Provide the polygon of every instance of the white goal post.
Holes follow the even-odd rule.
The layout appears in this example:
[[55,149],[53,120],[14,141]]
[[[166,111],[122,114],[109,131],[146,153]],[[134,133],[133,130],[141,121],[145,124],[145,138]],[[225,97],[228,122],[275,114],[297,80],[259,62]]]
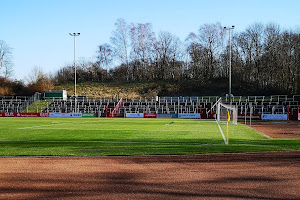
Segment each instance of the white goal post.
[[218,123],[221,123],[222,121],[226,122],[227,118],[227,111],[229,111],[230,117],[230,122],[231,120],[232,124],[237,125],[237,108],[235,106],[223,104],[222,102],[218,102],[217,106],[216,119]]
[[[225,144],[229,144],[229,124],[233,124],[237,125],[237,108],[234,106],[223,104],[220,100],[217,104],[216,120]],[[224,134],[225,133],[227,134]]]

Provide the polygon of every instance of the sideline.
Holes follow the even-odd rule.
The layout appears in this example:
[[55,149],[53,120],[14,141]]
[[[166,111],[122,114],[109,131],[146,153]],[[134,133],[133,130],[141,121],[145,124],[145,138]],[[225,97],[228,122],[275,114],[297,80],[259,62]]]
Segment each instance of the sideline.
[[73,140],[74,141],[70,140],[65,141],[61,140],[56,141],[54,140],[44,140],[46,141],[40,140],[0,140],[0,142],[15,142],[34,143],[95,143],[114,144],[145,144],[169,145],[223,145],[223,143],[189,143],[181,142],[183,143],[175,142],[174,143],[168,142],[140,142],[122,141],[97,141],[81,140],[83,141],[77,140],[79,141]]

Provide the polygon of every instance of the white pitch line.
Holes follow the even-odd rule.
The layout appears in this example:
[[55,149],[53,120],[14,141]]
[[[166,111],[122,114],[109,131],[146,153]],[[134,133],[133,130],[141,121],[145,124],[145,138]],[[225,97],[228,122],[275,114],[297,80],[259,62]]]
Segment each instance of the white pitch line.
[[149,144],[168,145],[222,145],[222,143],[184,143],[177,143],[159,142],[139,142],[121,141],[47,141],[29,140],[0,140],[0,142],[15,142],[34,143],[98,143],[117,144]]
[[60,123],[53,123],[55,124],[45,125],[35,126],[27,127],[17,128],[20,129],[27,129],[38,128],[45,127],[54,126],[61,125],[72,124],[74,123],[64,123],[58,124]]
[[220,130],[222,136],[225,143],[226,145],[227,143],[227,141],[223,133],[223,131],[220,126],[218,122],[216,121]]
[[20,129],[26,129],[39,128],[49,126],[54,126],[52,125],[42,125],[38,126],[33,126],[29,127],[17,128]]

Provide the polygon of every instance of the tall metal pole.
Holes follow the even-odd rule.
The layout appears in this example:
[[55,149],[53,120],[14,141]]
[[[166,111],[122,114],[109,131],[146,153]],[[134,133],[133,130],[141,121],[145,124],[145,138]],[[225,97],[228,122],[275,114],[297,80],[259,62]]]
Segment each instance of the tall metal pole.
[[231,106],[231,29],[229,29],[229,100]]
[[231,106],[231,30],[235,28],[235,26],[231,26],[233,27],[224,27],[225,30],[229,30],[229,95],[228,93],[229,97],[229,103]]
[[76,79],[77,81],[76,73],[77,75],[76,70],[76,41],[75,37],[80,35],[80,33],[69,33],[70,35],[74,37],[74,67],[75,73],[74,77],[75,81],[74,79],[75,87],[75,99],[77,95],[76,90]]
[[76,90],[77,86],[76,88],[77,79],[76,74],[77,74],[76,69],[76,39],[75,38],[77,37],[74,36],[74,62],[75,76],[75,98],[77,95]]

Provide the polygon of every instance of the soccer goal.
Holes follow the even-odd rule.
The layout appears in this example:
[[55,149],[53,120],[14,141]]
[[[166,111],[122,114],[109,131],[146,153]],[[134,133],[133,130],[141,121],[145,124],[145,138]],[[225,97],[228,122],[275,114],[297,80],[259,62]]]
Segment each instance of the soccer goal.
[[225,144],[229,144],[229,125],[233,124],[236,125],[237,125],[237,109],[235,106],[223,104],[220,100],[217,105],[216,118],[220,131],[224,140]]

